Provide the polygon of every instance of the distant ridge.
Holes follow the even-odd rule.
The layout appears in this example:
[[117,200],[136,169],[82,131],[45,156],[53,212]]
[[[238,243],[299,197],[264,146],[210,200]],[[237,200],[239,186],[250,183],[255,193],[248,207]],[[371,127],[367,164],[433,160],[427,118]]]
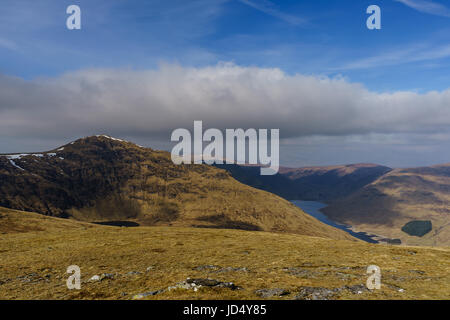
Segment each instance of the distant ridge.
[[228,170],[234,178],[244,183],[263,190],[269,191],[289,200],[304,200],[328,202],[338,198],[344,197],[358,190],[364,186],[374,181],[384,174],[390,172],[392,168],[374,164],[353,164],[349,165],[323,166],[296,168],[281,167],[277,175],[264,177],[259,175],[259,169],[256,167],[242,166],[237,165],[231,166],[218,165],[218,167]]

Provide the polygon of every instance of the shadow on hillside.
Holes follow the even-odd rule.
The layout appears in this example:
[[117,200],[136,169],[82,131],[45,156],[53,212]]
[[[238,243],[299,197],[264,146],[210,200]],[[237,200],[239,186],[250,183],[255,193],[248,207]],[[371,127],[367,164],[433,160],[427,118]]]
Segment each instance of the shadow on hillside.
[[139,225],[140,224],[132,221],[103,221],[101,222],[93,222],[94,224],[111,226],[122,227],[138,227]]
[[256,225],[250,223],[239,221],[233,221],[228,218],[223,214],[215,215],[197,218],[198,221],[209,222],[213,224],[209,225],[192,225],[192,227],[201,228],[209,228],[230,229],[236,229],[250,231],[262,231],[262,228]]

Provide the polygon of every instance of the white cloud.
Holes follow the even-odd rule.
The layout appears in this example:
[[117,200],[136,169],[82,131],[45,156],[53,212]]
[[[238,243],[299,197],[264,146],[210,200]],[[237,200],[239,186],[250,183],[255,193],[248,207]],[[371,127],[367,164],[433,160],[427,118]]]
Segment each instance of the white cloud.
[[414,9],[421,12],[439,16],[448,17],[450,17],[450,9],[447,7],[439,3],[433,1],[423,0],[394,0]]
[[398,133],[443,134],[450,132],[450,90],[420,94],[413,92],[375,93],[358,84],[349,82],[343,79],[298,75],[288,75],[280,70],[238,66],[231,64],[221,64],[202,68],[187,68],[176,65],[164,65],[156,70],[141,71],[108,69],[92,69],[69,73],[55,78],[37,79],[30,81],[0,75],[0,135],[4,137],[31,137],[54,138],[58,136],[84,136],[92,134],[103,133],[121,137],[144,137],[149,140],[159,136],[169,140],[170,132],[177,128],[192,128],[193,120],[203,120],[204,127],[227,128],[279,128],[282,137],[302,137],[316,135],[341,136],[357,134],[394,134]]

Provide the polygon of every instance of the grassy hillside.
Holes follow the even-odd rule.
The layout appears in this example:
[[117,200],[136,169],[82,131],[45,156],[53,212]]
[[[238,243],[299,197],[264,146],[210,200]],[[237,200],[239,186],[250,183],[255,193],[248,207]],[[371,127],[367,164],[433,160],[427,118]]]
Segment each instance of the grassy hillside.
[[[0,299],[280,299],[450,299],[448,288],[450,281],[450,249],[440,249],[378,245],[342,240],[334,240],[298,235],[234,230],[169,227],[148,227],[126,228],[103,226],[1,208],[0,213]],[[367,265],[376,264],[381,268],[382,282],[381,290],[369,291],[365,289]],[[66,286],[66,268],[73,263],[81,267],[82,285],[81,290],[68,290]],[[195,290],[183,282],[187,280],[201,285]],[[99,275],[103,280],[89,281],[93,275]]]
[[[404,169],[395,169],[348,197],[334,202],[324,210],[327,215],[333,219],[350,224],[362,230],[371,232],[391,238],[399,238],[404,243],[414,245],[450,245],[450,165],[440,165],[431,167]],[[431,222],[432,227],[430,232],[421,237],[409,235],[401,229],[411,221],[420,221],[424,224]]]
[[312,218],[290,203],[277,196],[239,183],[224,170],[205,165],[173,165],[168,152],[158,151],[138,146],[132,143],[104,136],[97,136],[81,139],[57,149],[39,154],[0,156],[0,206],[58,217],[69,217],[77,220],[90,222],[113,221],[131,221],[140,225],[159,225],[185,227],[218,228],[225,228],[261,231],[285,232],[342,239],[353,239],[347,233],[328,226]]

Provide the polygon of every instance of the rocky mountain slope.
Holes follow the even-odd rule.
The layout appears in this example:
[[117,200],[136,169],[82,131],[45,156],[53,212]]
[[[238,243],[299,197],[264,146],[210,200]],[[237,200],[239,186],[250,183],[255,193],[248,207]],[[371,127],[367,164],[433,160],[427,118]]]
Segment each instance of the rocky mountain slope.
[[43,153],[7,155],[0,156],[0,206],[58,217],[72,218],[80,221],[114,223],[132,222],[136,225],[163,225],[211,228],[228,228],[261,231],[286,232],[338,239],[353,239],[347,233],[328,226],[314,219],[287,201],[269,193],[239,183],[225,171],[208,165],[173,165],[168,152],[158,151],[138,146],[132,143],[105,136],[95,136],[77,140],[60,148]]

